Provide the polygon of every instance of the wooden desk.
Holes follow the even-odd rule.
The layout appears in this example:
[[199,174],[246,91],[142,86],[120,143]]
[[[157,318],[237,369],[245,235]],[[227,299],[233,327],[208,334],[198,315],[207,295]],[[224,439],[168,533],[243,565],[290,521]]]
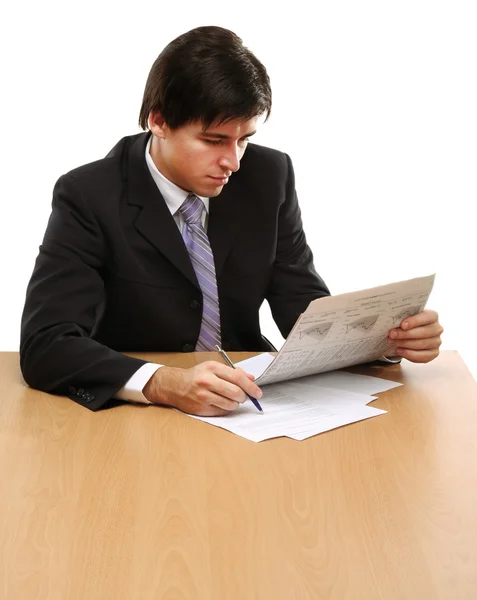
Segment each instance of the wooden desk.
[[[22,381],[16,353],[0,353],[0,470],[2,491],[0,499],[0,598],[7,600],[306,600],[310,599],[391,600],[477,599],[477,386],[456,352],[445,352],[431,364],[360,368],[354,370],[404,382],[406,386],[383,393],[375,405],[387,409],[389,414],[338,429],[301,442],[283,438],[257,444],[165,408],[129,404],[95,414],[63,397],[54,397],[28,389]],[[214,355],[153,355],[158,362],[187,366]]]

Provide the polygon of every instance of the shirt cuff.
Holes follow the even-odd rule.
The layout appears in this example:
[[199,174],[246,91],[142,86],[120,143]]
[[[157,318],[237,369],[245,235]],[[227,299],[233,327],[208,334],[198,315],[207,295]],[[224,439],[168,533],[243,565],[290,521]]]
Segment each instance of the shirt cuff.
[[391,363],[393,364],[397,364],[401,362],[402,361],[402,357],[396,356],[382,356],[379,360],[383,362]]
[[138,369],[120,390],[113,396],[117,399],[131,402],[135,402],[147,404],[153,404],[142,393],[145,386],[157,370],[164,365],[153,363],[146,363]]

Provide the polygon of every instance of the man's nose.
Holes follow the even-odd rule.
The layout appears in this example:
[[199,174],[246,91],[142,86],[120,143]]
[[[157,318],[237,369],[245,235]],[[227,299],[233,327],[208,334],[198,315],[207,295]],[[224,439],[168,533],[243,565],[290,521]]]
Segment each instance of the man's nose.
[[235,172],[239,170],[240,166],[240,161],[242,154],[241,150],[237,145],[224,153],[219,162],[221,167],[230,171]]

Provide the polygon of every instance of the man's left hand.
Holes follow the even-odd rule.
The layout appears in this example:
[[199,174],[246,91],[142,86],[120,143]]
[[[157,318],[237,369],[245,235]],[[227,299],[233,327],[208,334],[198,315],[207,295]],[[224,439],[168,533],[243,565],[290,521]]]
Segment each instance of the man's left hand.
[[401,322],[400,327],[390,330],[388,334],[388,339],[389,343],[396,347],[396,354],[413,362],[420,363],[426,363],[436,358],[439,354],[439,348],[442,342],[441,337],[443,329],[438,320],[438,316],[437,312],[430,310],[425,310],[415,315],[407,318]]

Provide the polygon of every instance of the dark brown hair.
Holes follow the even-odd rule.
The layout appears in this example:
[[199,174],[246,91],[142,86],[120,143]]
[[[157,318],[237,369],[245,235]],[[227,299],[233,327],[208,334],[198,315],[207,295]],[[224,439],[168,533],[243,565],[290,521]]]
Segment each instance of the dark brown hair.
[[167,45],[153,64],[146,83],[139,119],[139,124],[145,131],[148,127],[148,118],[151,111],[160,111],[168,126],[173,130],[193,121],[201,121],[206,129],[214,122],[223,123],[236,119],[245,120],[265,114],[267,120],[271,110],[271,90],[269,77],[264,66],[251,51],[244,47],[241,39],[231,31],[217,26],[204,26],[186,32]]

